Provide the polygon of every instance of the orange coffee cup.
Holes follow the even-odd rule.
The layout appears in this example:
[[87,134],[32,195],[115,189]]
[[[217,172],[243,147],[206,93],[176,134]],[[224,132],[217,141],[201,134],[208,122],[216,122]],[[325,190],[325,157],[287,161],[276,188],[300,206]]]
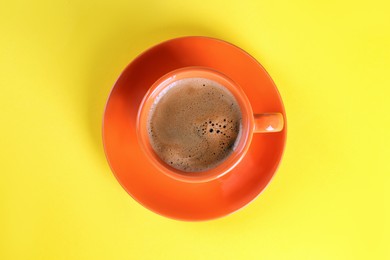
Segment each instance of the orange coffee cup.
[[[247,152],[250,146],[253,134],[279,132],[283,129],[284,125],[283,115],[280,113],[267,113],[257,114],[253,112],[250,102],[240,86],[227,76],[222,73],[210,68],[193,66],[177,69],[166,74],[156,81],[150,88],[144,97],[140,105],[138,112],[136,128],[139,144],[149,160],[159,171],[170,177],[180,181],[193,183],[210,181],[218,178],[224,175],[238,165]],[[185,172],[175,168],[166,163],[157,155],[152,146],[150,141],[147,127],[149,114],[156,99],[162,91],[174,82],[185,78],[205,78],[216,82],[225,87],[235,98],[240,108],[242,115],[242,126],[238,140],[232,153],[221,163],[215,167],[204,171],[196,172]]]

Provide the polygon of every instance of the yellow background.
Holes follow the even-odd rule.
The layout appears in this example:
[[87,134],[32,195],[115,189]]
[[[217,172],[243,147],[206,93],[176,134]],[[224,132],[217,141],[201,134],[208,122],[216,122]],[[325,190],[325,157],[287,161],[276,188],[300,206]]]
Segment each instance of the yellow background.
[[[309,0],[245,1],[195,1],[190,4],[186,1],[81,1],[69,0],[47,1],[15,1],[0,2],[0,239],[0,259],[390,259],[390,199],[390,115],[390,5],[388,1],[313,1]],[[145,209],[126,194],[111,173],[104,156],[101,140],[101,122],[104,105],[111,87],[123,68],[142,51],[164,40],[185,35],[205,35],[227,40],[245,49],[265,66],[281,92],[288,116],[288,138],[284,159],[272,183],[261,196],[246,208],[228,217],[209,222],[193,223],[179,222],[161,217]]]

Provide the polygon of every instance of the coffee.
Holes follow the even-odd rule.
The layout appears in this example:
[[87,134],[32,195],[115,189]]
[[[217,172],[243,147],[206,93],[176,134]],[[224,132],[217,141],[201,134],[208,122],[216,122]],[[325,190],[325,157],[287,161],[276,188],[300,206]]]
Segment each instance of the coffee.
[[238,104],[235,98],[225,87],[214,81],[203,78],[188,78],[176,81],[167,86],[157,97],[150,111],[148,121],[148,132],[151,145],[156,153],[164,162],[177,169],[187,172],[198,172],[207,170],[217,166],[221,163],[233,152],[240,137],[242,115]]

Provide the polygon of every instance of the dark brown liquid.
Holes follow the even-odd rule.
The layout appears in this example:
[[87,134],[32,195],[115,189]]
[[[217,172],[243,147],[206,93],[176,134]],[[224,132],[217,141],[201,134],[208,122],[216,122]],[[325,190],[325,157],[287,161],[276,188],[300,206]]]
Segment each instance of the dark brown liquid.
[[153,106],[149,115],[148,128],[150,141],[153,148],[159,157],[165,162],[173,167],[186,172],[197,172],[207,170],[216,166],[223,162],[231,153],[234,149],[239,137],[241,126],[241,112],[238,103],[230,92],[225,88],[216,82],[207,79],[199,78],[191,78],[176,81],[166,88],[156,99],[157,103]]

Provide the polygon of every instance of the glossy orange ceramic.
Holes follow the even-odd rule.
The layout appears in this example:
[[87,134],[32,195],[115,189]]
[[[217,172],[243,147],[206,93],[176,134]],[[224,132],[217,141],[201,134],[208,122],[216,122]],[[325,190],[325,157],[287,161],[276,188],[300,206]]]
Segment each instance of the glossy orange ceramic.
[[103,140],[106,156],[114,174],[125,190],[136,200],[147,208],[161,215],[175,219],[192,221],[207,220],[224,216],[237,210],[249,203],[264,189],[271,179],[280,163],[286,140],[286,124],[281,132],[254,134],[247,152],[240,162],[230,171],[219,178],[204,182],[184,182],[164,174],[152,164],[138,143],[136,129],[137,113],[143,98],[151,86],[161,77],[171,71],[188,66],[198,66],[212,68],[226,75],[240,85],[248,98],[253,110],[257,113],[278,112],[282,115],[285,122],[285,113],[282,101],[276,87],[263,67],[253,58],[241,49],[224,41],[205,37],[184,37],[164,42],[148,50],[135,59],[122,73],[113,88],[107,103],[103,123]]
[[[277,132],[283,130],[283,116],[279,113],[269,113],[261,115],[258,114],[254,115],[249,101],[241,87],[225,75],[211,68],[195,66],[190,66],[171,71],[163,76],[154,83],[148,91],[142,101],[138,112],[136,128],[138,137],[139,144],[152,164],[161,172],[171,177],[181,181],[190,182],[204,182],[213,180],[222,176],[227,173],[237,165],[246,154],[250,146],[254,132],[261,133]],[[217,82],[228,90],[236,99],[242,113],[240,134],[235,146],[234,151],[222,163],[215,167],[201,172],[184,172],[173,167],[165,163],[155,152],[150,142],[147,127],[148,123],[149,113],[155,103],[158,96],[165,91],[166,87],[174,82],[186,78],[205,78]]]

